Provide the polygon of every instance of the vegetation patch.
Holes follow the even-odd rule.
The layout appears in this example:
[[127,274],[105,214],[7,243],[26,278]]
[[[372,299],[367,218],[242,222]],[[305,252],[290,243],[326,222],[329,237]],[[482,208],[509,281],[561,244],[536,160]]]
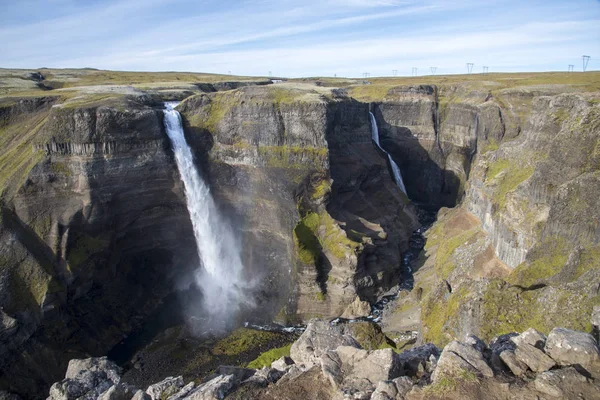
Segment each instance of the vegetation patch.
[[507,194],[515,189],[532,175],[534,171],[534,167],[521,165],[513,161],[505,159],[500,159],[491,163],[488,167],[486,178],[486,184],[490,184],[491,182],[495,185],[493,199],[495,203],[499,205],[501,210],[505,207]]
[[390,90],[394,85],[382,84],[362,84],[364,85],[350,86],[350,93],[351,97],[363,102],[371,102],[380,101],[384,99]]
[[450,333],[453,329],[456,322],[461,304],[465,303],[469,292],[467,288],[463,286],[459,290],[449,294],[445,292],[445,284],[441,283],[436,290],[430,293],[424,300],[422,304],[421,315],[422,323],[425,328],[424,337],[425,341],[430,342],[442,347],[448,343],[453,335]]
[[452,272],[456,269],[456,265],[452,260],[452,256],[458,247],[469,242],[479,231],[478,226],[469,230],[441,241],[436,253],[435,268],[437,276],[442,279],[447,279]]
[[348,325],[348,326],[352,333],[352,337],[360,344],[363,349],[370,350],[389,348],[395,349],[395,345],[393,341],[388,338],[381,330],[379,326],[370,322],[356,322]]
[[292,343],[285,346],[269,350],[261,354],[254,360],[247,364],[247,368],[259,369],[265,367],[269,367],[271,364],[273,362],[284,356],[289,357]]
[[456,390],[461,382],[469,382],[471,383],[478,382],[478,378],[476,374],[470,371],[461,370],[456,377],[454,376],[444,376],[441,378],[434,384],[426,386],[423,392],[426,396],[448,396],[449,392]]
[[228,336],[218,341],[213,348],[213,354],[218,355],[223,355],[234,356],[248,351],[266,346],[272,341],[277,339],[281,336],[272,332],[243,328],[239,328],[234,331]]
[[304,169],[308,166],[314,167],[319,170],[323,169],[326,163],[328,152],[327,148],[313,147],[289,146],[262,146],[258,148],[258,152],[265,165],[272,168],[281,168]]
[[600,296],[593,296],[574,290],[569,290],[557,288],[543,288],[535,290],[525,290],[508,284],[502,280],[498,279],[490,282],[484,294],[483,305],[482,325],[480,331],[482,339],[489,340],[498,335],[514,332],[521,332],[532,327],[546,334],[556,326],[588,332],[592,329],[589,320],[593,306],[600,303]]
[[542,280],[549,278],[560,272],[567,261],[570,249],[566,240],[559,237],[548,237],[543,241],[538,243],[529,253],[526,261],[519,265],[515,269],[507,279],[510,283],[524,287],[528,287],[537,283]]

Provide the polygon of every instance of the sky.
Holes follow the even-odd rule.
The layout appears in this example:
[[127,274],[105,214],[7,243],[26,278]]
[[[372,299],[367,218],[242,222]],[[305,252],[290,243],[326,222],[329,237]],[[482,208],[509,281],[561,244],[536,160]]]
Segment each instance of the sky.
[[466,73],[469,62],[474,64],[473,72],[481,72],[484,65],[490,72],[565,71],[571,63],[577,71],[582,69],[582,55],[590,55],[588,70],[600,70],[600,0],[545,1],[527,0],[427,0],[417,1],[385,0],[34,0],[0,0],[0,68],[91,68],[142,71],[182,71],[264,76],[300,77],[315,76],[361,77],[366,71],[372,76],[411,76],[414,67],[419,75],[431,74],[431,67],[437,67],[436,74]]

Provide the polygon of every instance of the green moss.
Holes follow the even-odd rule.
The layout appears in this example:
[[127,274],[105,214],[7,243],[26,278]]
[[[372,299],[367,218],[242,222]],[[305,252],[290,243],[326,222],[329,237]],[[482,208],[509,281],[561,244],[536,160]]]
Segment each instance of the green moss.
[[533,285],[544,279],[547,279],[560,272],[567,261],[569,252],[569,247],[568,243],[565,239],[558,237],[547,237],[544,241],[537,243],[535,247],[529,252],[528,259],[516,268],[511,274],[508,279],[509,283],[526,287]]
[[387,348],[395,348],[394,342],[388,338],[386,336],[378,325],[370,322],[356,322],[348,325],[353,338],[360,344],[363,349],[369,350],[373,350]]
[[52,221],[50,215],[42,215],[37,217],[32,221],[31,226],[34,231],[37,235],[39,237],[43,240],[46,238],[50,231],[52,226]]
[[490,340],[495,336],[512,332],[521,332],[531,327],[547,334],[552,329],[557,326],[577,330],[589,332],[592,328],[589,319],[594,305],[600,304],[600,296],[594,296],[574,290],[556,288],[549,292],[545,289],[525,290],[510,285],[499,279],[491,281],[484,293],[480,333],[483,340]]
[[495,185],[493,197],[494,202],[499,205],[500,209],[504,209],[506,202],[506,197],[508,193],[513,191],[533,174],[534,170],[533,166],[524,165],[520,163],[505,159],[500,159],[491,163],[488,167],[486,178],[486,184],[492,183]]
[[484,145],[482,149],[481,148],[481,153],[486,153],[491,151],[495,151],[499,148],[499,144],[496,139],[492,138],[490,138]]
[[287,146],[262,146],[258,148],[258,152],[265,165],[272,168],[281,168],[306,169],[308,165],[319,170],[323,169],[327,159],[328,152],[327,148],[313,147]]
[[245,328],[239,328],[234,331],[228,336],[218,341],[213,348],[213,354],[218,355],[227,355],[231,356],[238,355],[245,352],[265,346],[271,341],[277,339],[279,336],[275,333],[266,331],[256,330]]
[[557,124],[561,125],[568,119],[570,114],[569,111],[563,108],[560,108],[552,114],[554,120]]
[[451,273],[455,270],[456,266],[452,260],[452,256],[458,247],[466,243],[474,237],[479,230],[479,228],[477,227],[455,236],[453,236],[441,241],[436,254],[435,267],[436,272],[439,278],[443,279],[447,279]]
[[319,292],[315,295],[315,299],[319,302],[324,302],[326,299],[326,295],[324,293],[320,292]]
[[328,213],[324,211],[319,214],[312,212],[307,212],[294,229],[294,235],[298,253],[298,257],[300,261],[306,264],[310,264],[316,262],[323,251],[326,250],[335,257],[342,258],[346,256],[349,251],[354,251],[360,244],[349,239],[344,232],[331,217]]
[[448,343],[453,335],[452,334],[457,318],[460,307],[466,300],[469,293],[465,287],[461,287],[459,290],[447,295],[440,295],[440,286],[438,289],[428,295],[422,303],[421,314],[422,325],[426,328],[424,332],[424,339],[428,342],[432,342],[439,346],[443,346]]
[[576,271],[574,279],[578,279],[582,275],[591,270],[596,269],[600,270],[600,246],[596,246],[584,249],[580,257],[580,262]]
[[328,179],[321,179],[317,184],[312,187],[312,191],[311,198],[314,200],[319,199],[323,197],[328,193],[330,192],[331,186],[331,181]]
[[287,356],[289,357],[292,343],[285,346],[269,350],[261,354],[256,359],[249,363],[248,362],[247,368],[259,369],[263,367],[269,367],[273,361],[275,361],[282,357]]

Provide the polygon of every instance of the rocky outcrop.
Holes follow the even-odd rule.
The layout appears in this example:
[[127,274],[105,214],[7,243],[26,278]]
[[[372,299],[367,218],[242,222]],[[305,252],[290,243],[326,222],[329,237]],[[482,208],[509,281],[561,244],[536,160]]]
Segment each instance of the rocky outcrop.
[[[368,350],[359,348],[355,339],[349,336],[351,347],[344,344],[342,332],[352,332],[351,324],[332,326],[324,321],[312,321],[305,332],[294,345],[291,359],[276,360],[271,366],[259,370],[220,366],[213,375],[185,384],[181,377],[169,377],[141,391],[119,382],[118,370],[104,359],[73,360],[70,364],[66,379],[52,386],[50,398],[76,399],[70,393],[88,391],[85,398],[152,399],[294,399],[301,393],[306,398],[339,399],[346,398],[378,400],[439,398],[464,399],[495,398],[596,398],[600,391],[597,381],[600,377],[600,364],[597,358],[590,360],[590,353],[599,353],[598,344],[585,333],[556,328],[548,338],[532,329],[522,333],[496,338],[488,344],[471,334],[462,341],[453,341],[441,350],[430,343],[398,354],[391,348]],[[532,347],[553,362],[542,368],[524,363],[514,373],[515,359],[528,361],[519,354],[529,354]],[[503,365],[494,365],[494,354],[502,354]],[[308,356],[306,343],[314,343],[314,351]],[[58,388],[62,388],[63,397],[57,397]],[[572,344],[566,347],[558,344],[567,342]]]

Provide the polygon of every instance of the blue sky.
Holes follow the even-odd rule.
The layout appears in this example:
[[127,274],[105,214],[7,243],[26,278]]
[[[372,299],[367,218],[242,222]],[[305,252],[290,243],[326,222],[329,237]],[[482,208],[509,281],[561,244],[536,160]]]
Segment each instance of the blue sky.
[[581,54],[592,56],[587,70],[600,70],[600,0],[544,1],[491,0],[421,1],[371,0],[240,0],[236,1],[218,0],[0,0],[0,67],[11,68],[68,67],[89,67],[118,70],[163,71],[186,71],[248,75],[267,75],[269,71],[278,76],[336,76],[359,77],[366,71],[372,76],[390,76],[395,69],[401,75],[410,75],[414,66],[420,74],[429,74],[429,66],[437,66],[437,74],[466,73],[466,62],[473,62],[478,73],[484,64],[493,72],[566,70],[569,63],[581,71]]

